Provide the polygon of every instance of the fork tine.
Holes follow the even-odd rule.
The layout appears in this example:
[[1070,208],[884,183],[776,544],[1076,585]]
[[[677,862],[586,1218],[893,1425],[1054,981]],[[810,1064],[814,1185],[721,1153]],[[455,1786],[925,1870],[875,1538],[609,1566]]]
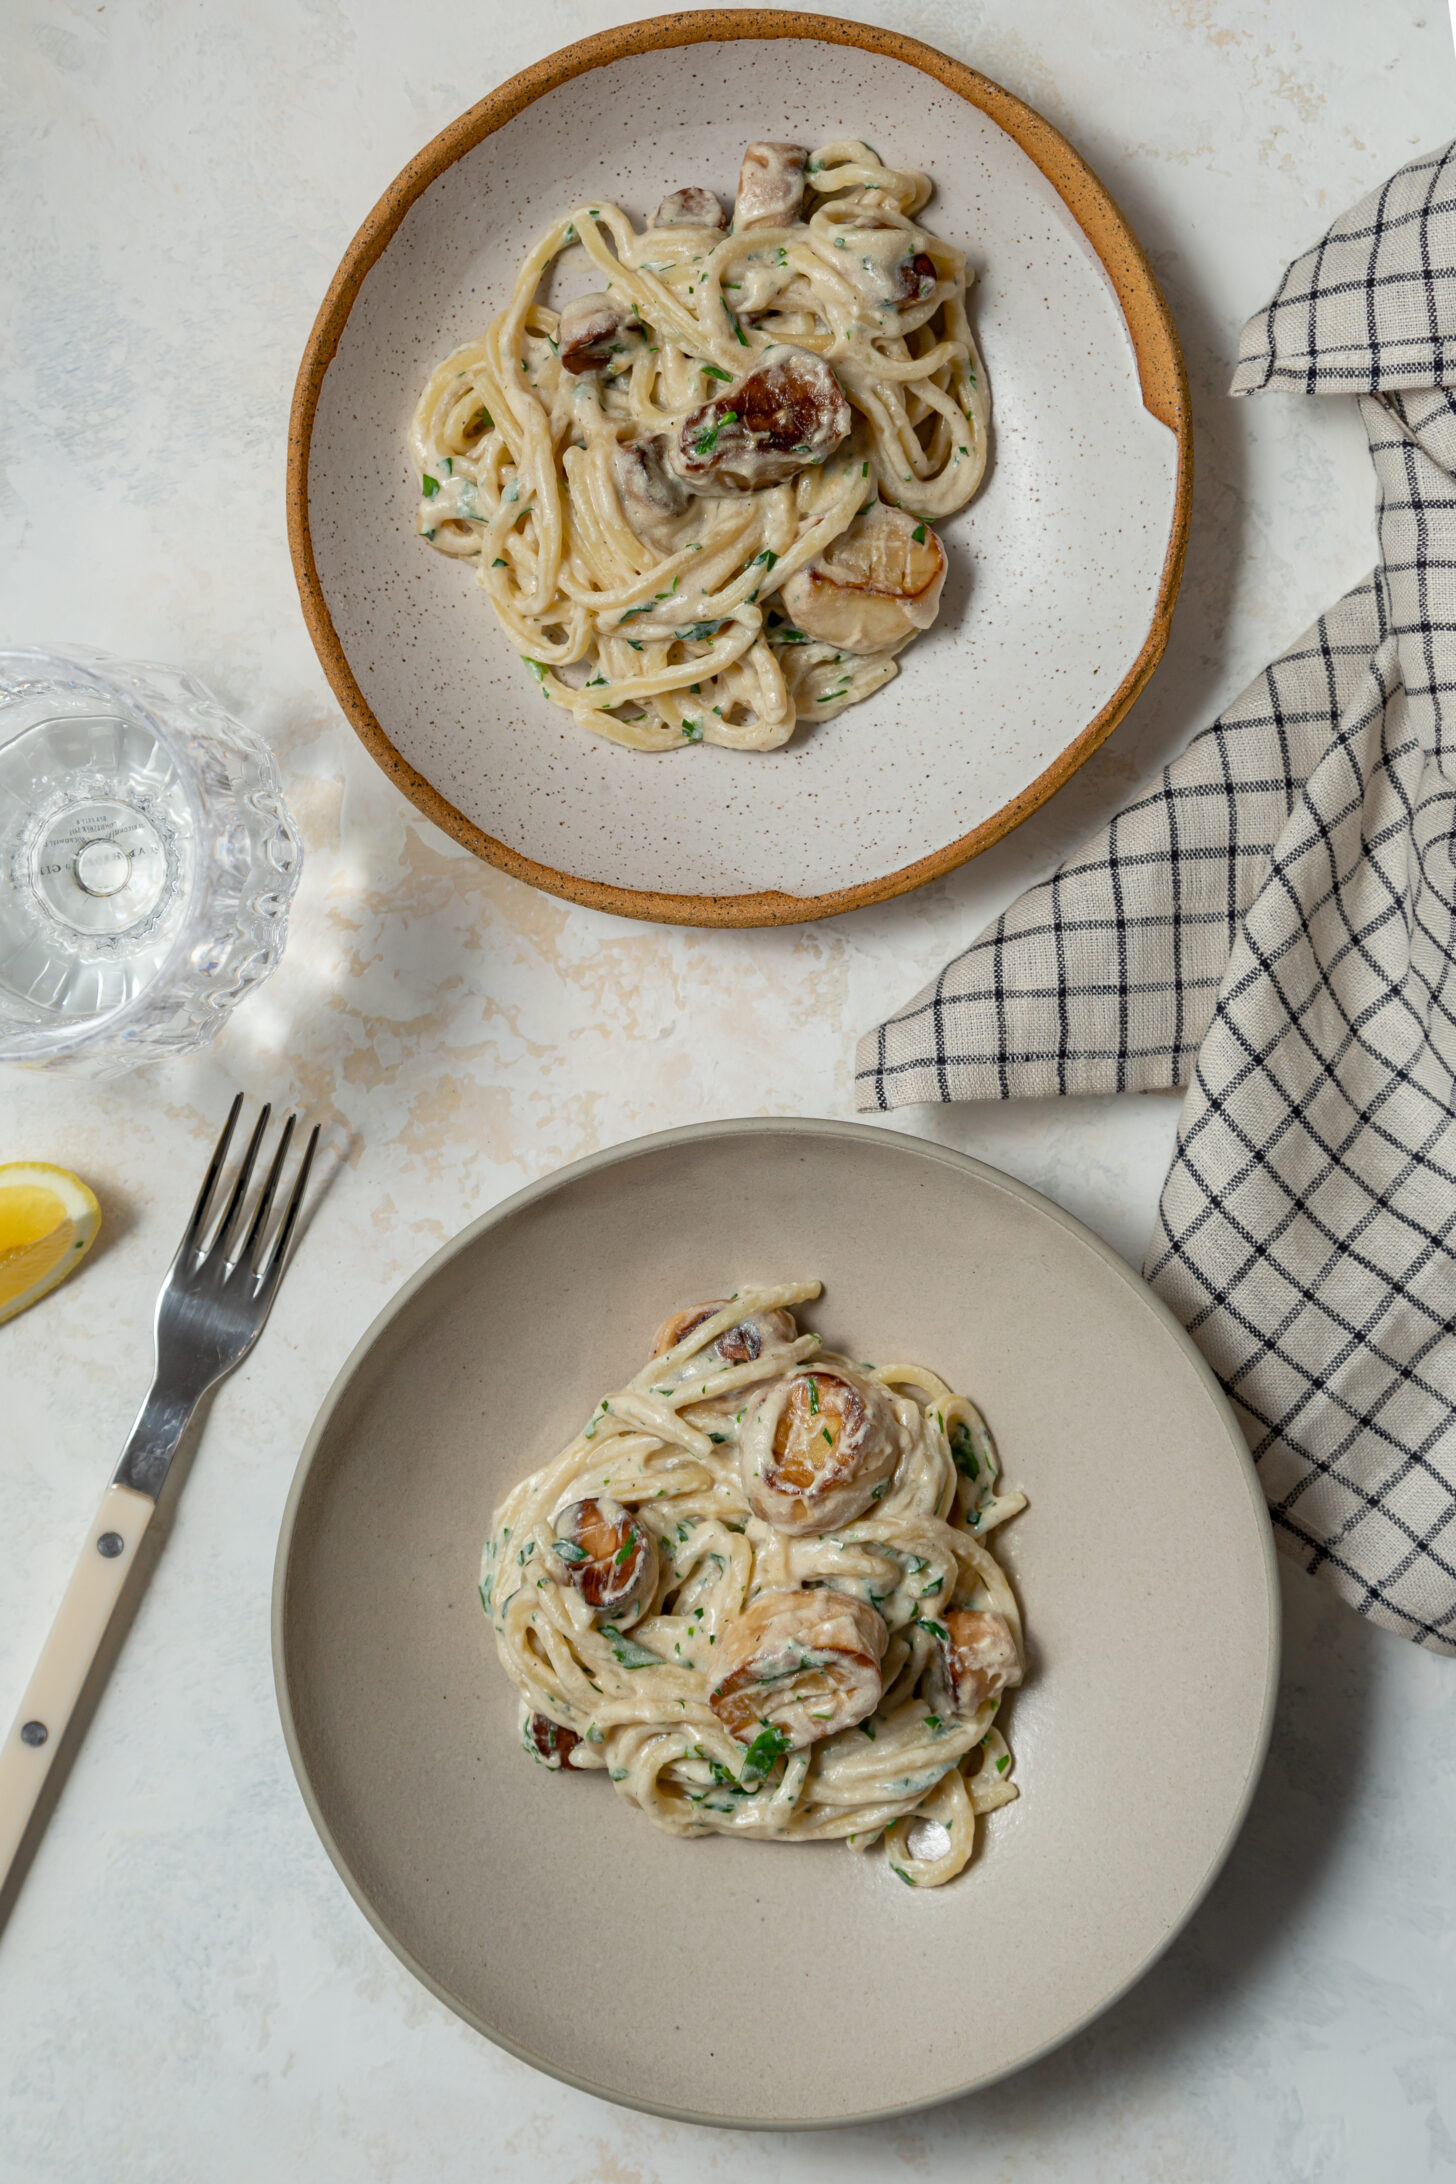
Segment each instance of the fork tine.
[[320,1125],[313,1127],[304,1151],[279,1231],[266,1263],[259,1275],[260,1282],[275,1287],[282,1270],[320,1136]]
[[236,1122],[242,1106],[243,1095],[239,1092],[235,1096],[213,1154],[183,1240],[183,1249],[194,1247],[202,1234],[213,1195],[226,1159]]
[[254,1272],[258,1271],[262,1259],[261,1243],[278,1184],[296,1125],[296,1115],[290,1114],[285,1122],[275,1154],[241,1253],[241,1258]]
[[263,1136],[271,1114],[271,1105],[264,1102],[242,1161],[238,1175],[221,1222],[212,1240],[208,1253],[209,1258],[225,1257],[235,1230]]

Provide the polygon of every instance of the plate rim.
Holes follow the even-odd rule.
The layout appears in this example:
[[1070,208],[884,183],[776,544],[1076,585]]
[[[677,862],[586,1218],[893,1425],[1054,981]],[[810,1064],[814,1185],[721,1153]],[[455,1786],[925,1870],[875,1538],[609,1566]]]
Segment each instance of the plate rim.
[[[1186,1327],[1126,1261],[1081,1221],[1031,1186],[972,1155],[905,1131],[834,1118],[757,1116],[689,1124],[627,1140],[550,1171],[472,1219],[397,1288],[352,1348],[319,1406],[296,1466],[281,1519],[272,1586],[270,1629],[275,1693],[288,1755],[306,1809],[324,1848],[355,1904],[398,1960],[445,2007],[494,2045],[544,2074],[611,2104],[681,2122],[710,2127],[767,2131],[806,2131],[879,2122],[927,2110],[1006,2081],[1068,2043],[1119,2002],[1168,1950],[1202,1904],[1242,1830],[1268,1754],[1279,1684],[1282,1616],[1274,1537],[1256,1467],[1227,1396]],[[936,2093],[855,2113],[778,2120],[735,2115],[657,2102],[612,2088],[551,2062],[489,2023],[437,1980],[391,1929],[355,1875],[325,1817],[304,1756],[289,1692],[285,1628],[291,1557],[297,1521],[317,1453],[335,1412],[374,1346],[394,1320],[442,1268],[490,1229],[568,1184],[646,1154],[720,1138],[775,1135],[881,1141],[989,1184],[1049,1218],[1102,1261],[1181,1348],[1219,1413],[1249,1498],[1262,1555],[1269,1640],[1259,1718],[1250,1764],[1222,1839],[1180,1913],[1123,1981],[1068,2027],[992,2077],[954,2085]]]
[[[639,20],[576,40],[506,80],[435,136],[390,183],[349,244],[316,316],[300,362],[289,418],[286,493],[289,551],[304,618],[320,663],[346,717],[373,758],[426,817],[479,857],[544,892],[612,914],[672,925],[752,927],[806,922],[892,899],[942,876],[1003,838],[1051,797],[1108,737],[1148,683],[1165,649],[1186,554],[1192,500],[1192,421],[1188,377],[1174,321],[1143,247],[1111,195],[1066,138],[1029,105],[983,74],[917,39],[869,23],[778,9],[709,8]],[[702,43],[787,37],[855,47],[916,67],[982,111],[1028,155],[1059,195],[1114,287],[1136,358],[1144,407],[1174,433],[1177,449],[1172,524],[1149,627],[1137,657],[1105,705],[1041,773],[989,817],[952,842],[885,875],[821,894],[799,897],[780,890],[714,895],[638,889],[568,873],[526,856],[469,819],[403,757],[368,704],[344,653],[318,575],[310,528],[308,475],[315,419],[323,384],[363,281],[424,191],[463,155],[546,94],[585,72],[641,53]]]

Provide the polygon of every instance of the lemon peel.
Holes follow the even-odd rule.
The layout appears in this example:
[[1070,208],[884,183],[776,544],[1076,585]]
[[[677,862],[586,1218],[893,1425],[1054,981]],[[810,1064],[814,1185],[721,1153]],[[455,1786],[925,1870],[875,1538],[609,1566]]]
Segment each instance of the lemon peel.
[[92,1191],[71,1171],[48,1163],[16,1162],[0,1165],[0,1323],[12,1317],[50,1291],[79,1264],[95,1238],[100,1224],[100,1208]]

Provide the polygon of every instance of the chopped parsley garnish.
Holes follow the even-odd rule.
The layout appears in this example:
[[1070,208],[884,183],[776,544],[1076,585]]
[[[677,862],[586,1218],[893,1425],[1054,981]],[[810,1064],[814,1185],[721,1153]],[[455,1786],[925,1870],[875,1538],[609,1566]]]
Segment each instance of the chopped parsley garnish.
[[777,1761],[789,1748],[788,1738],[782,1730],[766,1724],[748,1748],[745,1757],[740,1782],[751,1774],[761,1777],[766,1775]]
[[525,663],[537,681],[544,685],[547,670],[544,664],[532,658],[527,657]]
[[924,543],[926,538],[926,524],[920,523],[911,534],[914,543]]
[[739,421],[737,411],[730,409],[724,411],[715,425],[702,428],[694,440],[691,452],[700,457],[712,455],[721,434],[728,424]]
[[949,1446],[956,1469],[966,1477],[973,1481],[979,1477],[980,1465],[974,1451],[971,1430],[966,1420],[958,1419],[952,1425],[949,1436]]
[[601,1633],[607,1640],[619,1665],[628,1670],[636,1670],[650,1666],[664,1665],[662,1657],[641,1646],[621,1633],[615,1626],[605,1625]]
[[996,1764],[997,1773],[1003,1775],[1008,1770],[1010,1763],[1010,1759],[1009,1755],[1003,1755],[997,1759]]
[[631,1559],[635,1550],[635,1541],[630,1533],[613,1557],[613,1568],[623,1568]]
[[860,1722],[858,1726],[863,1734],[872,1741],[876,1740],[877,1733],[872,1719]]
[[698,622],[677,630],[676,635],[680,640],[707,640],[715,638],[722,625],[720,620]]
[[574,1566],[587,1562],[590,1558],[584,1548],[578,1543],[567,1540],[558,1540],[553,1543],[553,1552],[562,1560]]
[[811,1414],[818,1414],[820,1407],[818,1389],[816,1381],[811,1375],[808,1379],[809,1399],[809,1406]]
[[949,1643],[949,1634],[945,1625],[933,1619],[920,1617],[915,1617],[916,1625],[944,1643]]
[[711,378],[727,383],[731,383],[732,375],[712,363],[702,363],[699,367],[700,371]]
[[[684,718],[681,725],[681,732],[684,739],[697,744],[703,740],[703,726],[701,718],[693,719]],[[722,1440],[724,1436],[712,1435],[711,1439]]]
[[422,475],[422,490],[424,498],[432,498],[439,492],[439,480],[430,474],[426,473]]
[[775,552],[765,548],[755,558],[755,565],[763,565],[766,570],[771,570],[775,565],[779,557]]
[[828,1428],[824,1426],[821,1430],[822,1437],[831,1448],[833,1447],[833,1438]]
[[498,557],[491,564],[492,568],[497,568],[508,565],[503,557]]

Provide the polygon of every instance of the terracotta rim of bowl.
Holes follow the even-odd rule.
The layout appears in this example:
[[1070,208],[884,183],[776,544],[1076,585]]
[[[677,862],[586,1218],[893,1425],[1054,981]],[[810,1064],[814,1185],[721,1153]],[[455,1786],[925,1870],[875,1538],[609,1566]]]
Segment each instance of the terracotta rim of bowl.
[[833,2114],[778,2120],[666,2104],[607,2085],[551,2062],[487,2020],[432,1973],[395,1931],[336,1835],[314,1781],[294,1705],[289,1649],[294,1547],[300,1514],[332,1417],[378,1343],[409,1303],[481,1236],[535,1203],[608,1168],[705,1142],[774,1135],[884,1146],[971,1178],[1021,1202],[1076,1239],[1138,1302],[1188,1360],[1220,1418],[1247,1493],[1259,1544],[1269,1622],[1269,1646],[1250,1763],[1218,1847],[1170,1925],[1117,1985],[1072,2023],[974,2090],[982,2093],[1061,2048],[1126,1997],[1182,1933],[1213,1887],[1248,1816],[1271,1742],[1279,1679],[1282,1607],[1275,1546],[1260,1479],[1227,1395],[1188,1330],[1124,1259],[1081,1221],[1032,1186],[959,1149],[881,1126],[834,1118],[759,1116],[684,1125],[611,1145],[538,1178],[472,1220],[401,1283],[354,1345],[325,1394],[300,1453],[285,1504],[274,1562],[270,1625],[275,1695],[290,1762],[309,1817],[344,1886],[369,1924],[414,1978],[455,2015],[500,2048],[552,2078],[627,2109],[715,2128],[804,2131],[873,2123],[922,2112],[968,2093],[966,2083],[850,2115]]
[[[997,842],[1047,801],[1109,736],[1148,682],[1165,649],[1186,551],[1192,492],[1191,408],[1186,371],[1175,326],[1146,254],[1114,200],[1066,139],[1032,108],[989,78],[917,40],[870,24],[775,9],[704,9],[639,21],[578,40],[509,79],[437,135],[401,172],[354,236],[322,303],[301,360],[290,417],[286,490],[290,553],[308,631],[343,712],[373,757],[425,816],[481,858],[538,889],[607,913],[670,924],[723,927],[779,925],[818,919],[893,898],[940,877]],[[1178,452],[1173,521],[1150,626],[1139,655],[1105,706],[1041,774],[986,821],[919,860],[859,885],[803,898],[775,890],[733,895],[692,895],[633,889],[573,875],[526,857],[472,822],[403,758],[370,708],[349,666],[320,584],[310,533],[308,474],[314,422],[321,388],[362,283],[421,194],[462,156],[541,97],[584,72],[643,52],[708,42],[780,38],[816,39],[829,44],[855,46],[915,67],[987,114],[1030,158],[1058,193],[1098,258],[1118,297],[1135,354],[1144,406],[1176,435]]]

